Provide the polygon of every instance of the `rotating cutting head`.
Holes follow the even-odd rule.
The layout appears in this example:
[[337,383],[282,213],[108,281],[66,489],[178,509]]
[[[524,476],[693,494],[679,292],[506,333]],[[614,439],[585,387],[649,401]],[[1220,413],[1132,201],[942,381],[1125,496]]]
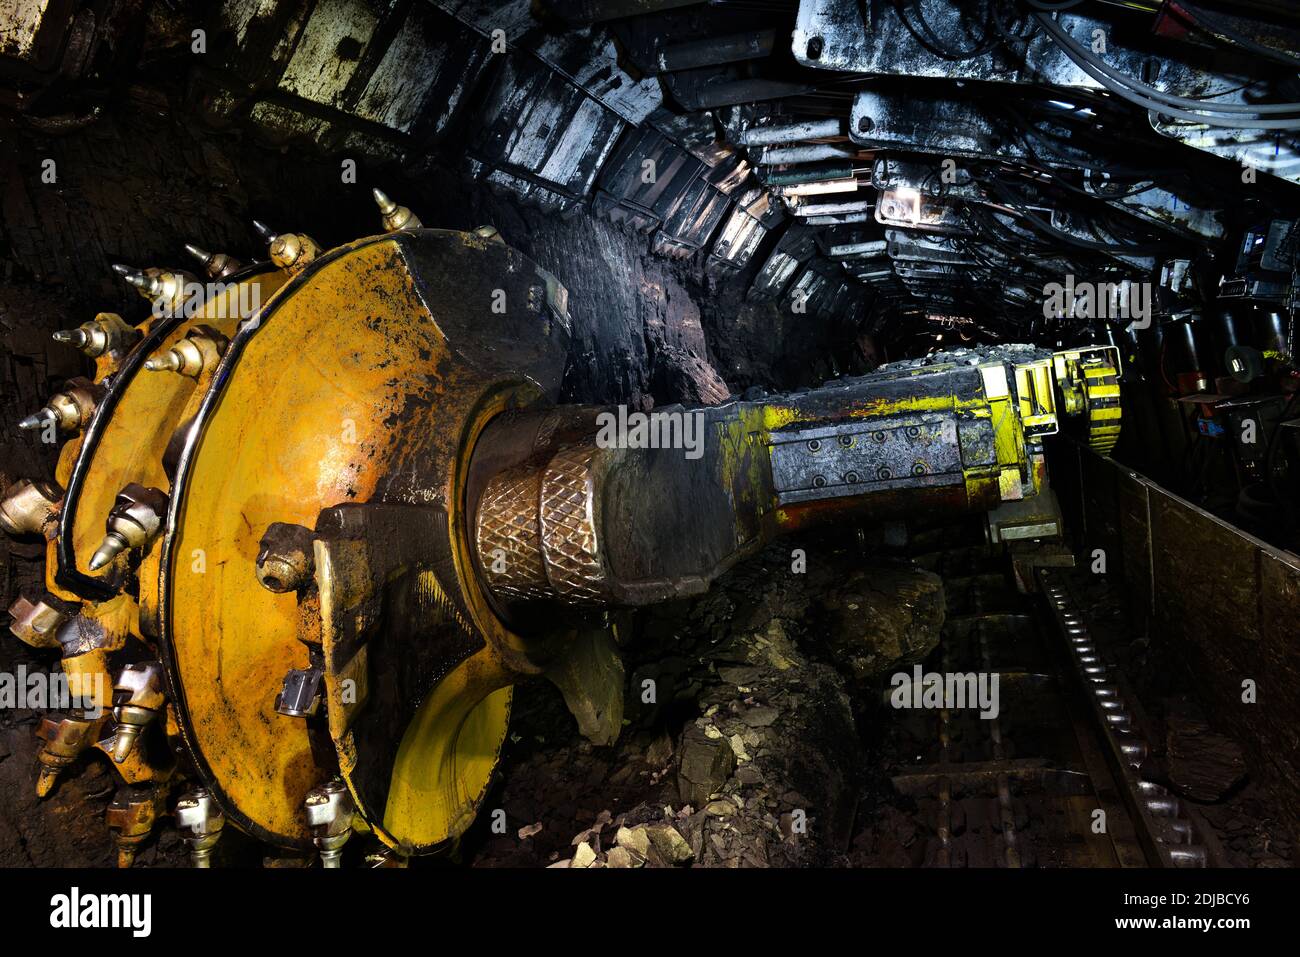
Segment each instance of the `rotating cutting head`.
[[[406,852],[428,849],[458,835],[474,817],[504,737],[511,680],[536,668],[520,640],[506,632],[476,591],[463,514],[470,454],[483,425],[499,412],[544,400],[558,388],[567,345],[567,318],[547,292],[555,281],[513,249],[471,234],[419,229],[368,239],[317,256],[233,338],[207,390],[193,398],[182,419],[192,423],[178,462],[161,558],[158,627],[176,700],[181,736],[231,822],[275,844],[307,847],[313,838],[302,810],[305,795],[341,772],[363,816],[382,839]],[[304,530],[292,561],[265,545],[263,536],[288,526]],[[267,573],[272,564],[296,575]]]

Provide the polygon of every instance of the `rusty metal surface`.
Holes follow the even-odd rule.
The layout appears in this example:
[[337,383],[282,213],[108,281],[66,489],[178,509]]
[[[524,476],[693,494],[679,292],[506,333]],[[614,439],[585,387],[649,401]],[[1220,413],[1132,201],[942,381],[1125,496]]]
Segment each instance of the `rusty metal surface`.
[[547,576],[556,592],[575,601],[596,601],[605,596],[607,576],[597,531],[600,526],[600,503],[596,497],[599,491],[595,468],[599,454],[595,447],[576,447],[560,451],[547,463],[540,487],[539,521],[542,552]]
[[527,599],[548,597],[552,594],[547,577],[543,556],[539,515],[542,480],[541,471],[524,468],[503,471],[491,480],[481,496],[476,524],[476,547],[480,560],[480,569],[493,592],[511,598]]

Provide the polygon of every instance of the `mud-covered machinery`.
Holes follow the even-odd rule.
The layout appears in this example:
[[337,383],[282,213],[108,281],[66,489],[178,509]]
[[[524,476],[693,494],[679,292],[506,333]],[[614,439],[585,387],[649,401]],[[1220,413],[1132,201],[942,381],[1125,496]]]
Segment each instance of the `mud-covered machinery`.
[[281,849],[318,850],[329,867],[353,831],[370,831],[398,857],[434,851],[459,838],[480,810],[507,730],[513,682],[541,674],[556,682],[589,738],[612,742],[621,727],[623,681],[616,609],[702,592],[726,568],[781,533],[844,516],[893,516],[940,510],[999,510],[1047,499],[1042,439],[1066,420],[1103,452],[1113,444],[1119,417],[1114,349],[1091,347],[1055,353],[1026,345],[938,355],[808,391],[702,408],[637,411],[556,405],[571,330],[564,286],[485,227],[471,233],[425,229],[413,214],[377,193],[385,231],[327,251],[303,234],[267,234],[270,261],[245,265],[195,249],[207,280],[168,270],[120,270],[155,306],[139,326],[107,313],[57,337],[95,358],[96,369],[22,424],[66,439],[54,482],[17,482],[0,506],[5,531],[48,540],[46,588],[11,607],[12,631],[31,646],[59,651],[64,673],[81,678],[87,706],[45,720],[37,791],[48,794],[63,767],[96,748],[125,782],[108,812],[125,865],[161,815],[173,813],[198,865],[206,864],[226,822]]

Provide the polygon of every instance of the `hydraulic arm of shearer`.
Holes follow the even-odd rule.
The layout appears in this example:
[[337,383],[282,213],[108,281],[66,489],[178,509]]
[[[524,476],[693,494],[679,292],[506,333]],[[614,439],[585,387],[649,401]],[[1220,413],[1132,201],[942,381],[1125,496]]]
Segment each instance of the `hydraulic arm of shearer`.
[[1114,442],[1119,417],[1114,350],[1092,347],[1055,354],[1026,346],[932,357],[806,392],[649,414],[556,404],[570,333],[565,288],[486,227],[469,234],[423,228],[416,216],[377,193],[386,232],[326,251],[304,234],[267,234],[270,261],[247,265],[191,248],[208,273],[204,283],[177,271],[119,269],[155,306],[140,326],[108,313],[57,337],[96,359],[94,380],[78,380],[22,424],[67,435],[54,482],[18,481],[0,504],[0,525],[48,540],[46,587],[12,606],[12,631],[31,646],[57,650],[79,697],[42,724],[38,793],[48,794],[62,768],[95,748],[125,782],[107,814],[125,865],[161,815],[173,813],[198,865],[206,864],[225,822],[283,849],[317,849],[330,867],[353,830],[370,830],[400,856],[436,850],[459,837],[478,812],[506,734],[512,683],[527,675],[553,678],[590,737],[611,742],[621,726],[623,678],[606,610],[702,592],[726,568],[780,533],[841,516],[1019,508],[1047,497],[1041,439],[1068,417],[1103,450]]

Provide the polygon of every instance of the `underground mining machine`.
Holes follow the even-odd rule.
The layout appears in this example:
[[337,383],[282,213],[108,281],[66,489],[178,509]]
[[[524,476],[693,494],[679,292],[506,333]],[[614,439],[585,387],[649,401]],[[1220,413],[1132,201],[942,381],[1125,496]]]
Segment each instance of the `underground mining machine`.
[[780,534],[834,519],[985,510],[994,541],[1046,535],[1059,519],[1046,480],[1042,438],[1063,428],[1106,453],[1119,434],[1118,354],[1107,346],[1053,352],[1026,345],[940,354],[797,393],[648,413],[556,404],[571,337],[566,288],[486,226],[471,233],[424,228],[414,214],[377,192],[384,232],[326,251],[305,234],[265,231],[270,255],[252,265],[192,248],[208,274],[116,267],[154,306],[139,325],[107,312],[55,338],[93,358],[95,367],[21,424],[65,440],[54,481],[20,481],[5,492],[0,521],[9,534],[45,537],[48,550],[44,588],[10,608],[12,632],[32,647],[57,650],[80,705],[43,719],[35,788],[44,797],[67,765],[98,749],[124,782],[106,813],[125,866],[159,819],[170,814],[201,867],[226,826],[335,867],[350,834],[370,831],[396,860],[453,846],[482,805],[507,731],[513,683],[533,675],[555,681],[588,738],[609,744],[620,730],[624,676],[617,650],[622,609],[703,592],[726,568]]

